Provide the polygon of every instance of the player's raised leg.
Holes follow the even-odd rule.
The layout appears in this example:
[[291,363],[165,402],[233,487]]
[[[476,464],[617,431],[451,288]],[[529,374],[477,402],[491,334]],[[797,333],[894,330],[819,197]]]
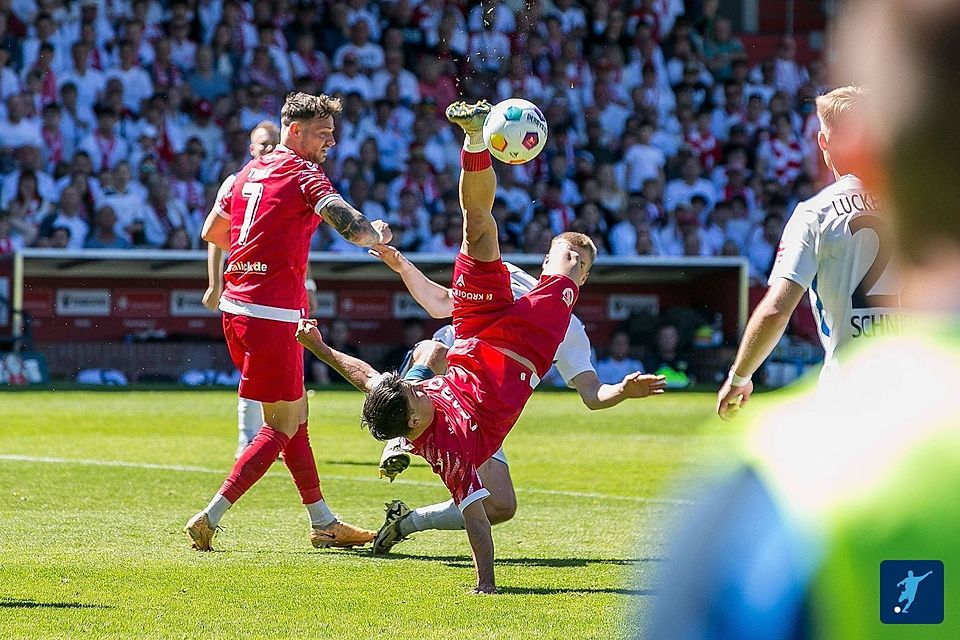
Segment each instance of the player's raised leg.
[[460,204],[464,214],[464,231],[461,251],[469,257],[485,262],[492,262],[500,257],[497,226],[492,211],[496,188],[496,176],[492,168],[492,159],[483,140],[482,127],[492,107],[485,99],[473,104],[455,102],[447,108],[446,115],[449,120],[462,128],[465,133],[464,147],[461,153],[462,168],[459,185]]
[[[398,543],[421,531],[434,530],[463,530],[465,526],[463,515],[452,499],[448,501],[410,510],[400,499],[387,504],[385,521],[378,533],[373,546],[373,554],[386,554]],[[491,493],[483,502],[483,507],[491,524],[495,525],[512,519],[516,512],[517,500],[508,465],[501,449],[493,457],[478,468],[478,473],[485,488]]]
[[238,445],[235,458],[239,458],[252,441],[261,427],[264,423],[262,405],[257,401],[239,397],[237,409],[238,421]]

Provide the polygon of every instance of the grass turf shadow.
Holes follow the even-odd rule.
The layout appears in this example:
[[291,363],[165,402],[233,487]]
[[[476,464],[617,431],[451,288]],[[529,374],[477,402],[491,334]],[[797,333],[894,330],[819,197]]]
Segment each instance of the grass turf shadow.
[[72,609],[113,609],[109,606],[96,604],[90,604],[75,602],[40,602],[32,600],[14,598],[0,597],[0,608],[26,609],[43,608]]

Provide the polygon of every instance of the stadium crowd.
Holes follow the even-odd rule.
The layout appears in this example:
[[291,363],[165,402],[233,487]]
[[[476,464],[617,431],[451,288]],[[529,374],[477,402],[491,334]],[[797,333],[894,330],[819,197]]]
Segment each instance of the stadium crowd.
[[[500,224],[503,252],[544,253],[553,235],[571,229],[590,234],[603,254],[689,256],[746,255],[754,281],[766,279],[785,219],[795,203],[812,195],[818,182],[817,123],[811,99],[824,88],[822,64],[799,65],[794,40],[785,36],[774,58],[752,65],[717,0],[704,0],[696,13],[685,14],[682,0],[509,1],[405,0],[384,1],[194,0],[0,0],[0,255],[21,246],[82,248],[198,248],[199,228],[221,181],[248,161],[249,131],[263,120],[278,122],[283,96],[291,90],[341,95],[344,107],[326,169],[340,192],[369,217],[388,219],[402,251],[455,252],[460,245],[461,223],[456,191],[460,144],[442,109],[457,97],[526,98],[542,107],[552,128],[545,152],[522,167],[497,166],[499,185],[494,213]],[[314,240],[314,249],[341,252],[357,250],[322,224]]]

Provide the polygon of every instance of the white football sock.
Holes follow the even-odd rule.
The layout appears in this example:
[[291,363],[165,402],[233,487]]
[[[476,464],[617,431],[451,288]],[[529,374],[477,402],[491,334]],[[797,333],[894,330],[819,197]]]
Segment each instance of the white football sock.
[[315,528],[323,528],[333,523],[336,519],[323,500],[314,503],[305,505],[310,519],[311,526]]
[[418,531],[433,530],[461,530],[465,528],[464,519],[459,509],[452,500],[446,502],[418,508],[413,510],[410,515],[401,521],[400,528],[402,535],[406,536]]
[[246,447],[254,438],[264,423],[262,405],[257,401],[240,397],[238,400],[237,410],[238,418],[238,442],[241,447]]
[[211,526],[215,528],[226,512],[232,505],[224,496],[218,493],[213,498],[204,511],[207,515]]

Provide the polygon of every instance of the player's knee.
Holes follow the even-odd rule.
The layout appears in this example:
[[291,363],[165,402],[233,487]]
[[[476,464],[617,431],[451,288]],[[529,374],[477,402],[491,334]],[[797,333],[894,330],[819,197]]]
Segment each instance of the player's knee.
[[498,524],[506,522],[512,519],[516,513],[517,505],[515,496],[511,496],[495,500],[488,500],[484,507],[491,524]]
[[448,348],[443,344],[434,340],[424,340],[417,344],[413,353],[413,364],[427,366],[434,372],[441,375],[447,371],[447,354]]

